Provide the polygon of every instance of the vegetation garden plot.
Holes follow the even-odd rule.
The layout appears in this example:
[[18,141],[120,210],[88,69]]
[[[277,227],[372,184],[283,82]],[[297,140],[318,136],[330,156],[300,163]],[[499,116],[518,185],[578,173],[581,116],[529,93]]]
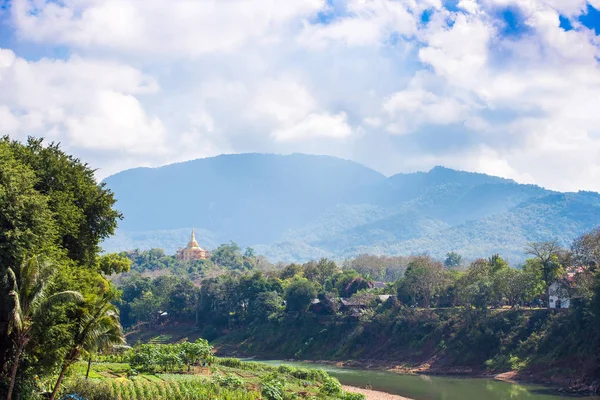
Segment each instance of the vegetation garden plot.
[[[196,365],[189,368],[182,365],[178,368],[171,368],[169,373],[138,372],[128,363],[93,363],[90,369],[89,379],[82,379],[87,369],[87,363],[79,362],[73,366],[64,391],[63,399],[109,400],[152,400],[166,399],[173,400],[184,399],[188,400],[203,399],[244,400],[262,399],[271,400],[281,400],[307,398],[329,400],[337,399],[350,400],[359,400],[365,398],[359,394],[344,392],[337,380],[321,370],[300,369],[286,366],[276,367],[254,362],[243,362],[237,359],[220,359],[211,357],[210,366]],[[158,347],[160,353],[161,346],[168,349],[168,345],[145,345]],[[147,365],[146,369],[155,368]]]

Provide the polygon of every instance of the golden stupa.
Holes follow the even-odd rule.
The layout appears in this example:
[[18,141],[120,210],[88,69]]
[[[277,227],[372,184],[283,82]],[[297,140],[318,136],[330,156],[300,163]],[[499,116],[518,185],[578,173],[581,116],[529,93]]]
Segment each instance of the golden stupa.
[[201,248],[195,238],[194,228],[193,230],[192,228],[191,239],[185,248],[178,251],[177,254],[178,259],[185,261],[205,259],[208,259],[209,256],[207,251]]

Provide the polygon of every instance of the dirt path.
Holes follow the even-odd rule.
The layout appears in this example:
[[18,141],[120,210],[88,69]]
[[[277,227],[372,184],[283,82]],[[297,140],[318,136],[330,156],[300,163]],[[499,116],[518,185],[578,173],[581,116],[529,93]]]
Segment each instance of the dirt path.
[[390,394],[383,392],[365,389],[349,386],[344,385],[343,390],[354,393],[360,393],[366,396],[366,400],[412,400],[405,397]]

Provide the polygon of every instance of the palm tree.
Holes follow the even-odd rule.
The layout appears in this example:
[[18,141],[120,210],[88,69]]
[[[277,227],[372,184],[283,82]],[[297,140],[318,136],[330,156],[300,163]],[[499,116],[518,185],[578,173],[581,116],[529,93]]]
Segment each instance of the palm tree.
[[82,352],[90,352],[97,348],[101,348],[113,344],[120,344],[124,343],[124,339],[116,308],[111,302],[111,297],[106,295],[95,303],[91,309],[80,317],[75,329],[72,346],[65,359],[60,373],[51,396],[50,400],[55,399],[65,374],[70,365],[73,364]]
[[12,365],[10,382],[7,396],[7,400],[11,400],[14,388],[17,371],[21,355],[25,347],[31,339],[31,332],[37,318],[41,314],[54,304],[71,300],[82,301],[83,297],[79,292],[71,291],[66,291],[49,295],[49,283],[56,272],[51,263],[41,260],[35,256],[26,260],[17,271],[19,277],[11,267],[7,269],[9,284],[12,288],[9,292],[9,297],[12,302],[12,308],[9,319],[9,334],[14,336],[16,351]]
[[94,354],[115,347],[116,345],[120,345],[124,343],[123,335],[120,324],[106,326],[105,333],[90,339],[83,348],[83,352],[87,355],[88,360],[88,364],[85,379],[88,379]]

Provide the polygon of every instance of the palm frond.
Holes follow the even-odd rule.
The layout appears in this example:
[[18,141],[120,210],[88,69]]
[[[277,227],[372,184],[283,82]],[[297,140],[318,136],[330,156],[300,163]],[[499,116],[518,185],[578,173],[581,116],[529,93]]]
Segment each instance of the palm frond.
[[21,333],[24,327],[24,319],[20,303],[19,294],[14,290],[9,291],[9,297],[11,298],[13,305],[10,314],[8,328],[8,333],[10,334],[15,331],[19,334]]
[[18,291],[18,283],[16,275],[13,269],[9,267],[7,269],[8,280],[9,279],[11,283],[9,284],[12,286],[12,290],[19,292]]
[[39,296],[34,309],[35,314],[42,314],[51,308],[56,305],[67,303],[69,302],[80,303],[84,300],[83,296],[80,292],[74,291],[65,291],[56,293],[46,297],[45,293],[43,293]]
[[62,292],[56,293],[46,298],[44,303],[50,305],[60,303],[69,302],[73,301],[74,302],[82,302],[84,299],[83,295],[77,291],[64,291]]
[[89,352],[105,349],[112,345],[125,343],[116,307],[111,303],[109,298],[105,297],[96,303],[94,308],[90,314],[82,316],[79,326],[79,331],[75,340],[77,345]]

